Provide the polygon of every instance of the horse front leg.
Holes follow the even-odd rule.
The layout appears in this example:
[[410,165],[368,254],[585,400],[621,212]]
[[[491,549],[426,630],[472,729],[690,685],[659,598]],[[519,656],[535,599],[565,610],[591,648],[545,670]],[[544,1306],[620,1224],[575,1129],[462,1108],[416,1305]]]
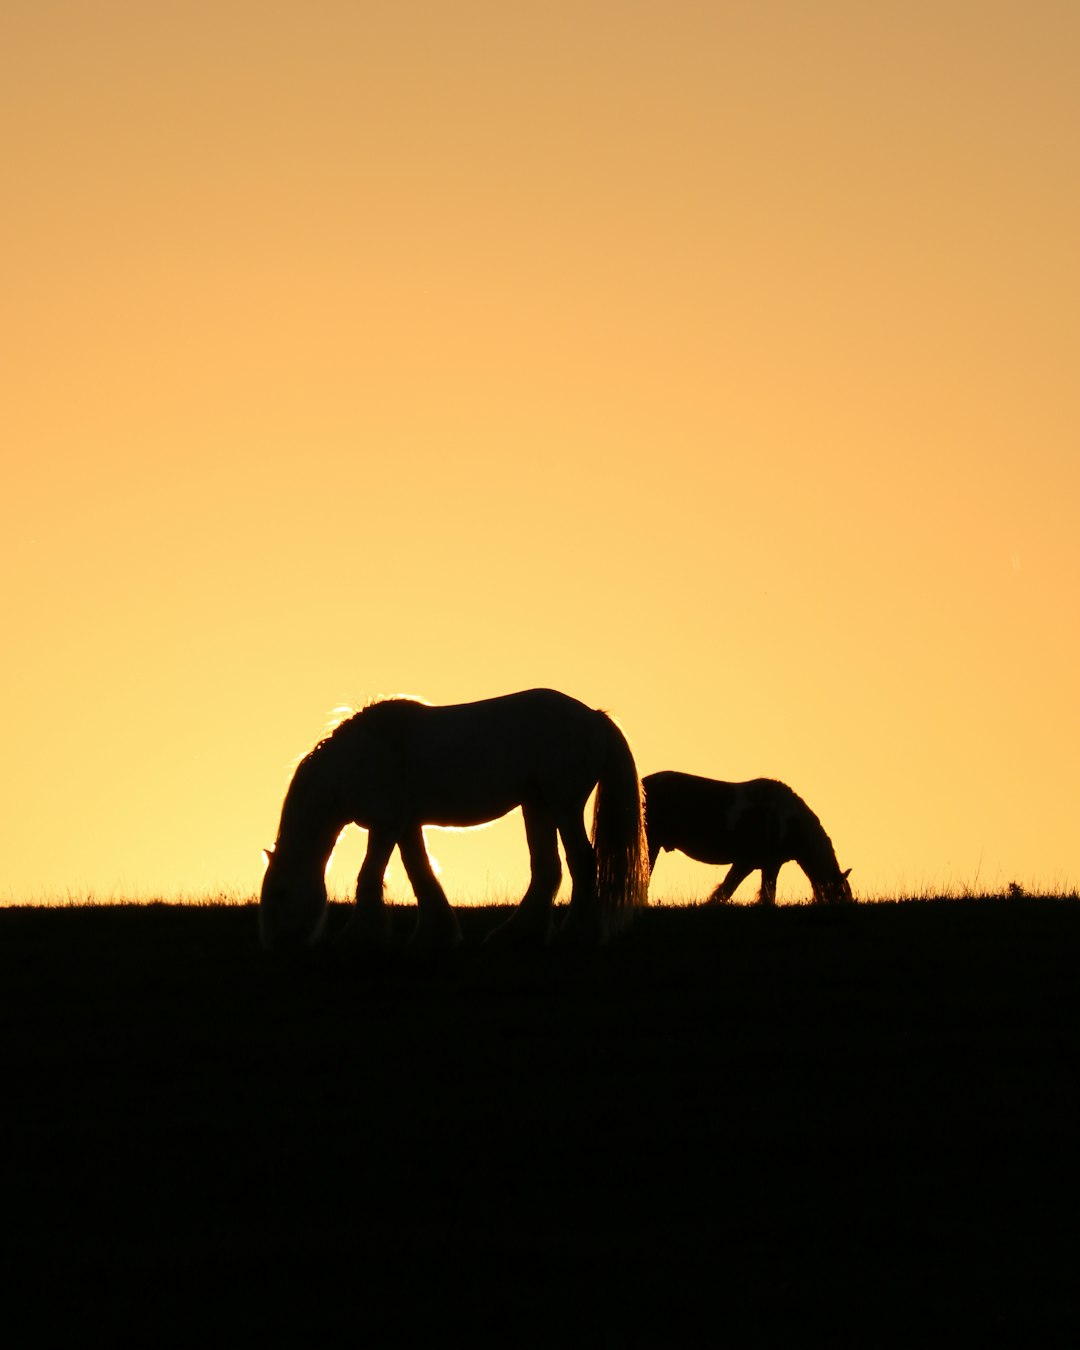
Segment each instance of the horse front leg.
[[755,869],[751,866],[747,866],[737,863],[731,866],[724,879],[709,897],[706,903],[710,905],[724,904],[729,902],[736,889],[747,876]]
[[389,833],[373,830],[369,832],[366,854],[357,878],[354,912],[342,936],[365,945],[384,945],[389,939],[389,925],[384,896],[384,874],[397,840]]
[[411,940],[413,945],[432,950],[445,950],[457,945],[461,939],[459,922],[432,867],[423,838],[422,826],[416,825],[404,833],[399,840],[399,848],[408,878],[417,899],[418,909],[418,924]]
[[488,936],[488,941],[496,945],[543,945],[552,938],[554,901],[562,876],[562,866],[559,858],[557,827],[551,814],[542,808],[534,806],[522,807],[530,860],[530,882],[525,894],[510,918],[496,927]]

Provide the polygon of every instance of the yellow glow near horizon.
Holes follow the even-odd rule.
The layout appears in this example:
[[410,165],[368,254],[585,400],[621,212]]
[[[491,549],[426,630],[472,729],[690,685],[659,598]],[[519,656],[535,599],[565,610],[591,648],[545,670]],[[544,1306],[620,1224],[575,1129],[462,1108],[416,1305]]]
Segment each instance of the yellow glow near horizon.
[[[0,898],[255,891],[292,766],[323,734],[328,710],[402,687],[440,704],[549,684],[616,715],[644,773],[671,767],[733,780],[767,774],[788,781],[820,815],[859,894],[953,885],[1075,887],[1080,479],[1076,240],[1080,235],[1080,9],[1061,0],[919,0],[900,9],[844,3],[497,4],[280,4],[17,1],[0,13],[0,112],[6,132],[0,262],[6,310],[0,345],[2,633],[0,818],[5,822]],[[437,836],[445,886],[456,901],[524,888],[527,855],[519,819],[477,835]],[[333,888],[351,891],[364,835],[348,831],[334,855]],[[664,858],[672,890],[705,893],[715,876]]]

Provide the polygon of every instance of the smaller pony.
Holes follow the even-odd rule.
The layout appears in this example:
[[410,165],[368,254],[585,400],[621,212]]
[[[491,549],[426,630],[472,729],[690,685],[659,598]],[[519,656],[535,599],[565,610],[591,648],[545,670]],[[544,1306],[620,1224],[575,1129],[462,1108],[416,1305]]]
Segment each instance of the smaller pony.
[[661,850],[679,850],[698,862],[731,865],[729,871],[709,897],[708,904],[726,903],[750,872],[761,869],[760,904],[773,906],[779,869],[786,862],[795,861],[808,876],[816,904],[852,903],[854,898],[848,880],[850,869],[841,872],[832,844],[816,815],[793,790],[781,782],[765,778],[731,784],[677,771],[661,771],[643,778],[650,874]]

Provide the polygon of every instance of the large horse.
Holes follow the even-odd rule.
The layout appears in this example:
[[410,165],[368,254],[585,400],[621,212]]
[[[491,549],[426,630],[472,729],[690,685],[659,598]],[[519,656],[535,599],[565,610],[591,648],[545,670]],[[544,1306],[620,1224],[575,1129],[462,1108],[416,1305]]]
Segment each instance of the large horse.
[[773,906],[780,866],[794,860],[808,876],[816,903],[833,904],[853,901],[847,871],[840,870],[833,847],[817,816],[790,787],[769,778],[733,784],[675,771],[662,771],[644,777],[650,874],[661,850],[677,850],[702,863],[732,865],[721,883],[709,896],[709,903],[726,903],[742,881],[754,870],[761,869],[760,903]]
[[[497,931],[512,939],[542,943],[552,934],[553,903],[562,875],[557,838],[561,837],[573,884],[564,933],[586,940],[601,940],[647,899],[648,871],[640,779],[625,736],[608,716],[558,692],[541,688],[477,702],[440,707],[400,698],[373,703],[341,724],[300,762],[286,791],[275,847],[268,851],[260,901],[260,933],[266,947],[301,946],[318,940],[328,911],[324,872],[339,832],[350,821],[368,830],[367,851],[357,879],[355,912],[350,927],[359,935],[381,935],[385,927],[383,876],[394,849],[398,848],[419,909],[415,942],[446,947],[459,940],[459,925],[427,856],[422,825],[468,827],[491,821],[521,806],[531,861],[530,886],[511,919]],[[582,815],[592,788],[597,787],[591,842]]]

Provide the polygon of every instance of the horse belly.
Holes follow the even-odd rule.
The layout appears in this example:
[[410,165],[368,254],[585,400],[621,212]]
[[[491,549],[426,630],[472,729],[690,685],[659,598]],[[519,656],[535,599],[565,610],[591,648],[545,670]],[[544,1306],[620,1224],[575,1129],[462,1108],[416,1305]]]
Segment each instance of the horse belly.
[[679,850],[694,860],[709,865],[741,864],[758,867],[782,853],[781,832],[775,820],[766,812],[751,807],[731,810],[722,814],[707,813],[704,820],[683,819],[669,830],[670,847]]
[[463,745],[459,752],[431,755],[422,754],[415,757],[408,776],[412,786],[410,811],[420,823],[461,828],[488,823],[505,815],[520,805],[527,795],[526,777],[512,757],[507,756],[504,747],[489,743],[481,746]]
[[718,848],[713,845],[694,840],[675,842],[672,848],[683,853],[694,861],[709,865],[718,865],[729,864],[734,861],[733,852],[730,848]]
[[521,805],[520,794],[512,791],[473,790],[442,793],[432,791],[417,798],[417,814],[421,823],[453,828],[467,828],[489,823],[502,817]]

